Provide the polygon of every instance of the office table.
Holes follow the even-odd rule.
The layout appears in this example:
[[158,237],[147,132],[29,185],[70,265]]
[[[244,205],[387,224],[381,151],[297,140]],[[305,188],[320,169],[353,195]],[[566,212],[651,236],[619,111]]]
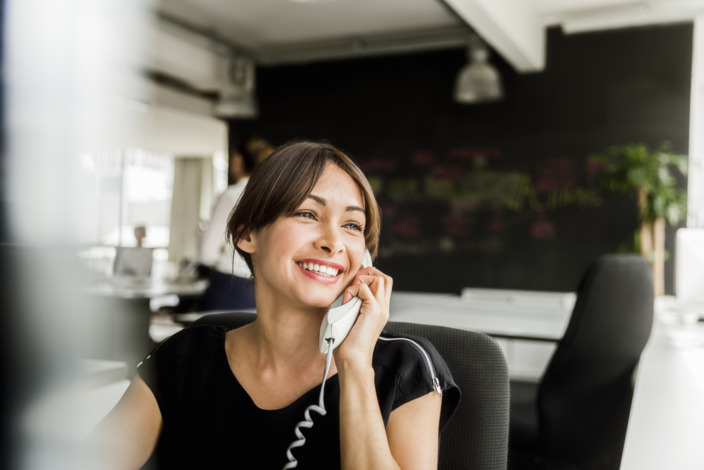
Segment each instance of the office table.
[[127,365],[123,362],[99,360],[83,360],[67,364],[61,376],[55,377],[39,395],[28,397],[31,401],[23,406],[17,424],[18,430],[22,436],[23,448],[12,450],[18,453],[23,452],[22,459],[23,468],[43,469],[56,468],[100,468],[87,462],[86,439],[99,421],[104,418],[120,399],[130,383],[127,377]]
[[88,294],[110,298],[133,299],[149,299],[162,296],[171,295],[199,295],[204,292],[208,284],[208,280],[199,280],[179,282],[162,279],[153,279],[149,282],[118,278],[82,287],[81,291]]
[[651,337],[643,353],[636,375],[635,388],[621,466],[621,470],[658,470],[662,469],[695,470],[704,469],[704,379],[704,323],[685,324],[667,323],[657,316]]
[[91,333],[85,340],[83,357],[123,361],[127,363],[131,373],[139,361],[155,346],[149,334],[151,314],[150,301],[154,298],[169,295],[200,295],[207,288],[207,281],[203,280],[192,282],[170,282],[166,280],[154,279],[149,283],[137,282],[121,279],[80,287],[79,292],[83,297],[85,314],[80,316],[84,324],[80,327]]
[[465,289],[461,295],[402,292],[393,292],[391,300],[390,321],[431,324],[486,333],[495,338],[506,356],[510,375],[514,379],[534,382],[539,380],[556,346],[556,342],[562,337],[567,326],[576,297],[574,293],[533,292],[497,289]]

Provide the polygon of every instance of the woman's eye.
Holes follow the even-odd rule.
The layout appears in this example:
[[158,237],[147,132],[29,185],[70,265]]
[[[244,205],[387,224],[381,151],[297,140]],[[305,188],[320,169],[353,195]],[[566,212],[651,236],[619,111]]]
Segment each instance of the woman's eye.
[[316,218],[315,214],[313,212],[307,211],[298,211],[294,213],[294,216],[299,217],[307,218],[308,219],[315,220]]
[[349,228],[356,231],[363,232],[364,228],[361,224],[354,222],[350,222],[345,225],[346,228]]

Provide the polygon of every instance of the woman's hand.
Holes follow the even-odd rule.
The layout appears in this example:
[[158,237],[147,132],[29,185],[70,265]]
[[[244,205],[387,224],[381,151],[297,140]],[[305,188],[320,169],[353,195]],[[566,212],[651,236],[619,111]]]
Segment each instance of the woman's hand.
[[353,297],[359,297],[362,301],[359,315],[349,334],[338,348],[336,348],[334,356],[338,369],[346,364],[366,365],[370,367],[375,344],[389,317],[389,308],[393,282],[392,278],[374,267],[368,267],[360,270],[357,274],[354,281],[345,291],[343,299],[343,305]]
[[340,440],[342,469],[375,468],[393,469],[406,468],[437,468],[438,429],[441,401],[436,393],[432,392],[403,405],[392,412],[386,428],[379,406],[375,384],[375,374],[372,365],[372,357],[377,340],[389,317],[389,308],[393,282],[392,278],[373,267],[361,269],[352,284],[345,291],[343,303],[356,296],[363,300],[359,315],[347,338],[333,352],[338,372],[340,391]]

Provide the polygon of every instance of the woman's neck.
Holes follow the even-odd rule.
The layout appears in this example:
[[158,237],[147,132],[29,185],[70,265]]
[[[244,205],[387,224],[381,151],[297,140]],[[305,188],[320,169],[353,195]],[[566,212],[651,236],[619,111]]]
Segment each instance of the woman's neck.
[[251,346],[258,356],[258,360],[262,365],[266,364],[291,368],[298,368],[297,364],[305,364],[315,363],[324,358],[319,349],[319,335],[320,327],[325,311],[279,311],[274,312],[258,311],[257,320],[252,324],[248,333]]

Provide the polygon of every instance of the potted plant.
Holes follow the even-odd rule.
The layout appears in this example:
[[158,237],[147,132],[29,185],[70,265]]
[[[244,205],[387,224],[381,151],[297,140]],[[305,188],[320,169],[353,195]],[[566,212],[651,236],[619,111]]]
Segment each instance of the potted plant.
[[672,152],[670,144],[665,141],[658,149],[650,150],[646,144],[633,144],[609,147],[605,153],[593,155],[589,158],[601,164],[603,180],[609,189],[634,194],[638,202],[640,226],[634,236],[634,251],[639,252],[650,261],[653,268],[653,274],[655,295],[664,295],[664,263],[666,258],[665,245],[665,228],[667,224],[675,225],[685,218],[687,209],[686,192],[678,187],[678,174],[687,175],[687,157]]

